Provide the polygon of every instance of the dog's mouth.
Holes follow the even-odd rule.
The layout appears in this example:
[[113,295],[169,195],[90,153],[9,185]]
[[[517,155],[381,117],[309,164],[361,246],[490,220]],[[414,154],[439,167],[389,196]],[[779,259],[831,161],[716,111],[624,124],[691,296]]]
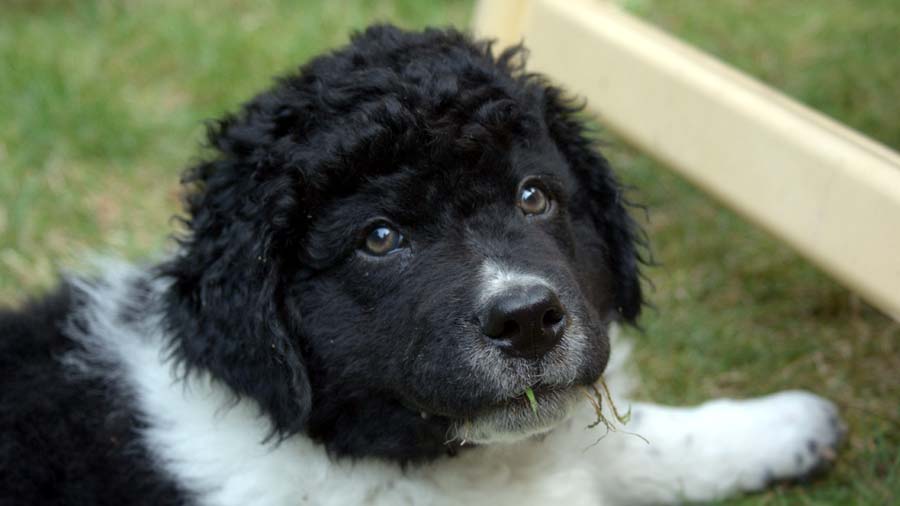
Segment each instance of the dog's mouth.
[[535,384],[534,386],[526,388],[522,393],[511,397],[503,401],[492,407],[492,409],[496,409],[517,410],[525,407],[537,416],[545,409],[552,408],[560,397],[568,392],[577,390],[578,387],[570,385],[562,386]]
[[548,432],[565,420],[578,400],[581,387],[576,385],[564,386],[550,386],[536,385],[519,394],[491,406],[473,416],[454,420],[451,429],[451,439],[464,443],[483,444],[503,442],[512,442]]

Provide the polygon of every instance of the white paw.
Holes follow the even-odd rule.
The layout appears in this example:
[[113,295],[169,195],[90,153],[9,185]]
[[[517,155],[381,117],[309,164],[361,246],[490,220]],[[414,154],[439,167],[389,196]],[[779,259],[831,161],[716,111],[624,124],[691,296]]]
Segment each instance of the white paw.
[[633,411],[632,422],[626,428],[642,437],[610,436],[602,463],[612,463],[602,474],[608,482],[606,494],[615,500],[645,504],[694,502],[720,499],[742,492],[759,490],[778,480],[801,480],[826,467],[834,458],[845,431],[834,404],[820,397],[803,391],[787,391],[763,397],[745,400],[717,399],[689,409],[638,403]]
[[740,478],[740,486],[745,490],[757,490],[765,487],[774,481],[787,480],[802,480],[827,467],[835,459],[837,447],[841,442],[846,430],[833,403],[825,399],[805,391],[785,391],[767,396],[741,402],[746,420],[750,425],[746,427],[744,450],[746,458]]

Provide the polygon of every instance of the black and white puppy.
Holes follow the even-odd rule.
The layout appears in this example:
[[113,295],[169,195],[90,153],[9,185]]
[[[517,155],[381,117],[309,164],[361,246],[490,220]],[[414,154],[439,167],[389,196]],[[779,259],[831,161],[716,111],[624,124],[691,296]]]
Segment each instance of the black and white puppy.
[[210,130],[211,158],[187,172],[187,231],[173,256],[150,269],[106,262],[96,277],[70,279],[52,296],[0,316],[0,504],[202,504],[206,505],[593,504],[667,503],[710,499],[807,474],[829,459],[842,431],[833,405],[809,393],[787,392],[748,401],[719,400],[689,409],[634,403],[630,434],[585,428],[597,417],[581,392],[604,373],[616,396],[628,394],[621,366],[628,344],[619,342],[610,362],[610,342],[615,323],[634,323],[642,305],[635,229],[610,166],[587,138],[576,107],[543,78],[522,71],[518,49],[493,57],[488,45],[451,30],[411,33],[380,25],[354,37],[349,46],[309,62]]

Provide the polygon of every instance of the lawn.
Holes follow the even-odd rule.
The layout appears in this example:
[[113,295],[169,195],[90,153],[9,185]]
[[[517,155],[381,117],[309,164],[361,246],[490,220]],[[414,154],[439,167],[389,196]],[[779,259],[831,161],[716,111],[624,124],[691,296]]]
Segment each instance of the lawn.
[[[416,0],[303,2],[234,0],[216,3],[17,0],[0,5],[0,303],[14,303],[53,284],[59,269],[74,266],[85,253],[96,250],[145,260],[169,246],[170,219],[179,207],[177,176],[198,154],[204,121],[234,108],[268,83],[272,75],[290,70],[315,53],[346,41],[348,32],[378,19],[414,28],[432,24],[467,26],[471,2],[430,3]],[[645,270],[654,284],[638,341],[637,359],[644,378],[640,396],[672,403],[694,403],[715,395],[746,396],[787,388],[807,388],[836,400],[850,422],[851,435],[832,474],[808,486],[782,486],[769,492],[727,502],[733,505],[816,504],[890,504],[900,495],[900,328],[788,249],[650,160],[605,133],[608,153],[625,181],[635,187],[630,197],[649,206],[649,221],[643,219],[658,265]],[[893,0],[807,2],[775,0],[623,0],[630,10],[897,150],[900,146],[900,11]]]

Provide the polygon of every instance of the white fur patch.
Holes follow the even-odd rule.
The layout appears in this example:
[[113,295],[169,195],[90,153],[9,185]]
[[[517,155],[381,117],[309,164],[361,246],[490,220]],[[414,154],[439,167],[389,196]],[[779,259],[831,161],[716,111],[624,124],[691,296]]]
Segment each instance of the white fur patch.
[[831,458],[842,431],[836,410],[830,402],[807,392],[788,391],[747,400],[718,399],[694,407],[680,408],[641,403],[633,405],[632,422],[627,429],[641,435],[646,441],[636,438],[620,438],[615,451],[601,462],[605,496],[611,504],[666,504],[715,500],[748,491],[762,490],[772,482],[802,476]]
[[[79,317],[82,325],[70,327],[69,334],[83,343],[87,352],[63,358],[74,374],[94,374],[125,385],[136,395],[137,406],[148,426],[143,440],[160,464],[204,505],[444,505],[483,504],[515,506],[557,504],[573,505],[669,503],[685,498],[708,499],[740,489],[756,487],[769,468],[782,477],[796,475],[813,462],[792,466],[795,451],[813,437],[824,446],[832,435],[827,428],[835,413],[827,402],[806,393],[791,393],[749,401],[720,401],[695,408],[680,409],[636,404],[634,430],[647,438],[651,444],[619,431],[602,438],[602,429],[585,429],[594,416],[587,403],[582,403],[572,418],[542,438],[464,450],[459,456],[404,470],[393,464],[364,459],[353,462],[329,459],[321,446],[300,435],[277,444],[264,441],[269,426],[256,405],[247,399],[235,404],[224,386],[202,373],[184,381],[176,376],[164,350],[166,341],[153,301],[143,301],[146,320],[126,322],[121,315],[131,302],[129,286],[146,274],[125,264],[107,265],[105,278],[98,282],[77,284],[88,302]],[[621,364],[614,355],[606,376],[609,384],[618,386]],[[166,287],[156,283],[157,294]],[[693,445],[684,444],[690,434]]]
[[544,286],[552,289],[553,285],[549,281],[542,277],[532,274],[519,272],[505,267],[493,261],[485,261],[482,265],[481,272],[482,286],[479,298],[482,304],[510,288],[530,286]]

